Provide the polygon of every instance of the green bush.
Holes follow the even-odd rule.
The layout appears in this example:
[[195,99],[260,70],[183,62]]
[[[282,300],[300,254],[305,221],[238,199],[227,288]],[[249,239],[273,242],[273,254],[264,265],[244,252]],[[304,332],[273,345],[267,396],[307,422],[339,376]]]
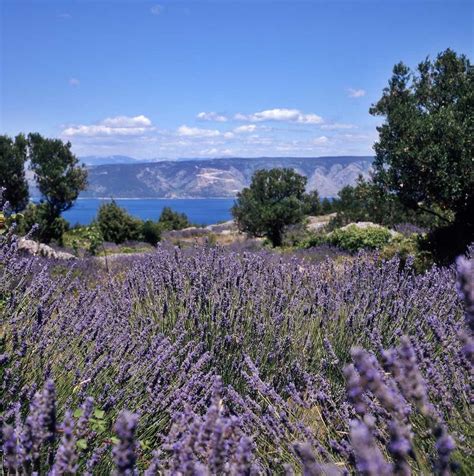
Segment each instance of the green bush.
[[21,217],[17,222],[18,227],[17,229],[19,234],[22,235],[26,234],[32,229],[34,225],[38,226],[34,236],[40,241],[44,243],[49,243],[53,241],[62,246],[63,244],[63,235],[69,230],[69,222],[60,216],[52,216],[51,213],[50,208],[46,202],[42,202],[38,204],[29,203],[25,210],[22,212]]
[[434,262],[432,254],[429,251],[423,250],[423,240],[425,239],[424,235],[417,234],[413,234],[407,237],[400,235],[395,237],[386,245],[380,250],[380,258],[386,260],[391,259],[395,256],[399,257],[401,266],[404,266],[410,256],[412,258],[413,266],[416,272],[421,273],[427,270],[433,266]]
[[142,230],[142,237],[144,241],[154,246],[161,240],[162,225],[158,222],[155,222],[151,220],[147,220],[143,223]]
[[310,237],[310,233],[307,229],[305,224],[297,224],[286,227],[283,233],[282,244],[283,247],[300,247],[302,243],[306,243]]
[[191,225],[186,214],[177,212],[173,210],[169,207],[164,207],[162,211],[158,222],[160,226],[163,231],[180,230],[191,226]]
[[342,228],[336,229],[327,236],[327,242],[342,249],[350,251],[357,251],[363,249],[379,249],[388,244],[391,240],[392,236],[390,232],[387,228],[373,226],[369,226],[365,228],[360,228],[355,225],[351,225],[343,229]]
[[93,255],[97,255],[104,241],[99,228],[96,223],[88,226],[75,226],[65,233],[63,237],[64,246],[68,247],[73,249],[75,255],[79,256],[82,249]]
[[96,220],[104,241],[111,242],[118,244],[128,240],[139,240],[141,236],[142,225],[142,221],[132,216],[123,208],[118,206],[116,202],[112,200],[113,201],[101,205],[98,212]]

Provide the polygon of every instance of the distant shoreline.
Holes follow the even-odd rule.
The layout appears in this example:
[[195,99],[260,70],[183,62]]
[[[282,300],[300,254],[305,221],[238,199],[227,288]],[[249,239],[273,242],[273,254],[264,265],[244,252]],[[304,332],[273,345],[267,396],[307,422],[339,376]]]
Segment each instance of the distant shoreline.
[[80,197],[76,200],[138,200],[233,200],[238,197],[234,196],[232,197],[143,197],[145,198],[139,197]]
[[[75,200],[117,200],[115,201],[124,200],[236,200],[237,196],[231,197],[143,197],[145,198],[139,197],[79,197]],[[30,201],[35,202],[40,201],[42,197],[31,197]]]

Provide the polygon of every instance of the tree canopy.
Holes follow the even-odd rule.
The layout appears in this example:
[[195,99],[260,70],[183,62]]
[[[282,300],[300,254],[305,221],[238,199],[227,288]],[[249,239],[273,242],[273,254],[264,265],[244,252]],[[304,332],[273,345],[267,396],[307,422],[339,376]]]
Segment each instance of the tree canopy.
[[28,203],[29,195],[28,185],[25,174],[25,164],[27,160],[27,140],[23,134],[19,134],[13,139],[6,135],[0,135],[0,188],[3,188],[3,199],[9,202],[11,208],[15,211],[19,211],[24,209]]
[[438,55],[434,61],[427,59],[419,64],[415,72],[402,63],[395,65],[388,87],[384,89],[382,97],[370,110],[371,114],[384,117],[386,121],[378,128],[379,139],[374,146],[376,154],[374,165],[374,182],[397,195],[406,207],[431,213],[441,218],[447,225],[454,226],[466,243],[473,239],[474,219],[474,71],[467,57],[448,49]]
[[128,240],[139,240],[141,236],[142,221],[128,213],[125,209],[121,207],[113,200],[111,202],[102,204],[99,208],[96,219],[99,229],[104,240],[118,244]]
[[158,223],[163,231],[180,230],[189,227],[191,225],[186,214],[177,212],[173,210],[169,207],[164,207],[159,218]]
[[240,230],[255,236],[266,236],[275,247],[281,245],[283,231],[286,226],[301,223],[308,208],[308,201],[305,191],[307,179],[291,169],[283,168],[282,169],[260,170],[253,175],[250,186],[244,189],[238,194],[237,199],[232,209],[232,213]]
[[403,203],[411,208],[424,209],[439,214],[449,221],[453,220],[457,214],[467,207],[470,198],[474,192],[474,72],[467,58],[448,49],[442,53],[433,61],[427,59],[418,65],[417,71],[413,72],[402,63],[395,65],[388,87],[384,89],[383,96],[370,110],[371,114],[385,117],[385,122],[378,128],[379,140],[375,145],[374,180],[397,194]]
[[72,153],[70,142],[65,143],[59,139],[44,138],[39,133],[29,133],[28,138],[30,168],[34,173],[37,184],[42,196],[42,202],[38,208],[38,214],[40,225],[39,233],[42,240],[48,242],[53,239],[61,241],[65,222],[60,218],[61,213],[71,208],[81,191],[87,187],[87,169],[79,164],[79,159]]
[[80,192],[86,188],[87,184],[87,171],[85,167],[80,165],[78,160],[71,150],[71,145],[69,142],[65,143],[59,139],[51,139],[45,138],[37,133],[32,133],[28,135],[29,149],[29,158],[31,162],[31,168],[35,174],[38,187],[45,201],[51,209],[54,214],[58,215],[72,207]]

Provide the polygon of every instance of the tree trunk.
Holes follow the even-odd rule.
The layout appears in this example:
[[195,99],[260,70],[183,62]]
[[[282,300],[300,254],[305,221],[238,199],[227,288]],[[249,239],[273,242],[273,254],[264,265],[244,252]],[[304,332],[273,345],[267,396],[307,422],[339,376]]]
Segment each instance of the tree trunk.
[[268,237],[268,238],[271,242],[274,248],[275,247],[281,246],[282,242],[282,231],[279,227],[278,229],[274,229],[269,232]]

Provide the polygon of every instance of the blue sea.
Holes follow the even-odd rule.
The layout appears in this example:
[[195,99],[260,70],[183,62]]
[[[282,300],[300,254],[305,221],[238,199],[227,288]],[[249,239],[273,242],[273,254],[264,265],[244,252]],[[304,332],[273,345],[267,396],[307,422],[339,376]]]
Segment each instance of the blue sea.
[[[117,204],[125,209],[131,214],[144,220],[149,219],[154,220],[158,219],[164,207],[170,207],[174,210],[180,212],[185,213],[190,221],[195,224],[206,225],[229,220],[231,219],[230,209],[234,203],[234,199],[224,198],[220,199],[116,199]],[[78,199],[73,207],[62,215],[72,225],[78,224],[85,225],[90,224],[96,215],[98,209],[101,204],[110,201],[109,199]]]

